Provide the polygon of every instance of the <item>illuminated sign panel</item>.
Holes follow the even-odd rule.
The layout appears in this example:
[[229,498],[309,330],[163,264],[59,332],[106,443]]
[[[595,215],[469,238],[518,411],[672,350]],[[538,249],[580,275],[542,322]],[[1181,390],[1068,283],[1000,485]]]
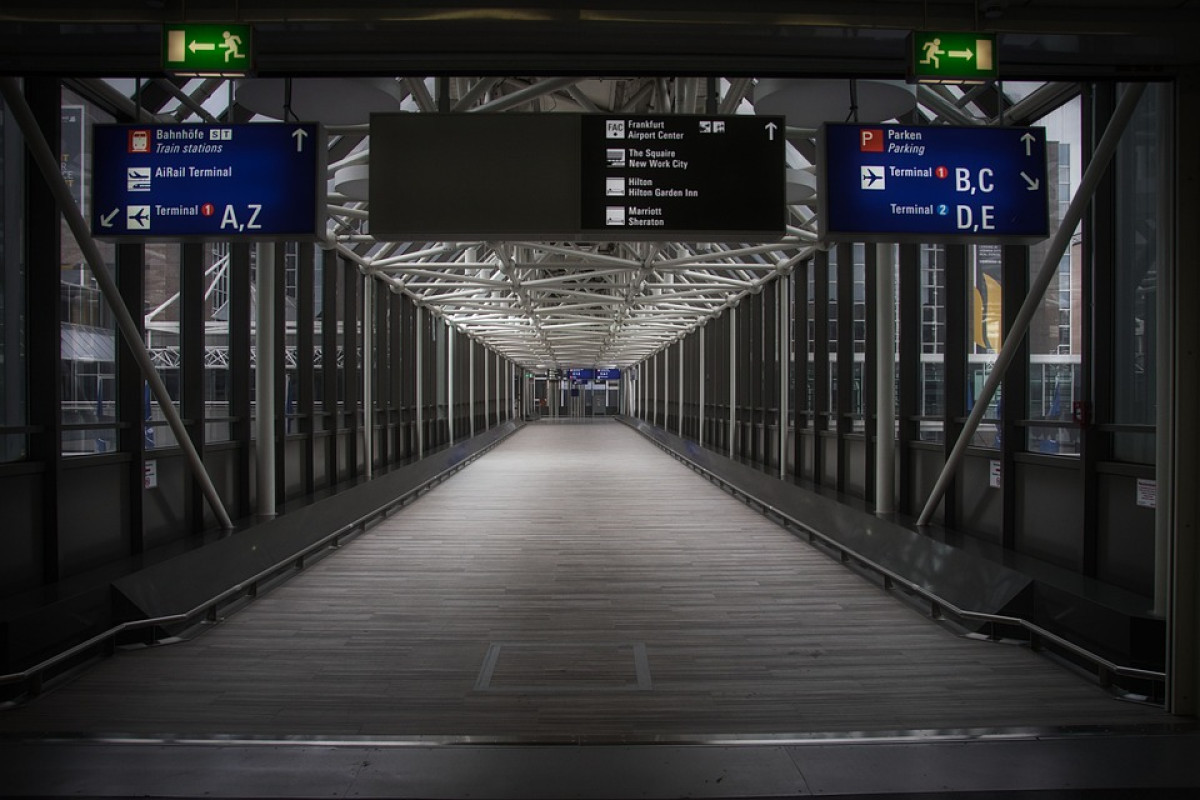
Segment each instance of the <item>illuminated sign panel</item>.
[[997,78],[999,73],[996,55],[996,37],[994,33],[975,33],[916,31],[909,35],[909,50],[908,79],[910,83],[980,83]]
[[214,239],[308,239],[323,234],[325,223],[325,137],[317,123],[268,123],[231,125],[94,125],[91,227],[95,236],[122,240],[195,238]]
[[1048,190],[1045,130],[1041,128],[1016,128],[827,124],[821,128],[818,141],[819,161],[818,213],[821,239],[829,241],[879,241],[1032,243],[1048,237]]
[[786,221],[784,139],[784,118],[751,116],[713,117],[686,115],[642,116],[613,116],[589,115],[582,118],[582,227],[585,232],[608,238],[684,238],[758,240],[782,237]]
[[240,24],[180,24],[163,26],[163,67],[166,72],[182,76],[209,76],[232,77],[245,75],[252,70],[252,29],[250,25]]
[[569,240],[776,240],[784,234],[786,221],[783,118],[679,115],[639,116],[548,114],[378,114],[372,116],[370,178],[371,233],[378,239],[485,238],[504,240],[544,237]]

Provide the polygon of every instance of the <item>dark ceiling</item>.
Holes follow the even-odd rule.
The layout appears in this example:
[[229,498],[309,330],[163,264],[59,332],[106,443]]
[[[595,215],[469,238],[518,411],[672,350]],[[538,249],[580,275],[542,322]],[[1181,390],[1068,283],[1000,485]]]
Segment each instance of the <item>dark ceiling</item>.
[[915,29],[996,31],[1002,75],[1011,78],[1041,79],[1166,77],[1200,61],[1194,39],[1200,32],[1199,0],[1145,0],[1139,3],[1068,0],[970,0],[955,2],[865,2],[757,0],[677,3],[660,0],[567,3],[532,0],[516,4],[481,1],[419,4],[394,2],[312,3],[278,0],[67,0],[0,9],[0,72],[8,74],[106,75],[152,75],[160,71],[161,23],[237,20],[254,24],[259,74],[367,74],[692,75],[899,76],[904,72],[906,33]]

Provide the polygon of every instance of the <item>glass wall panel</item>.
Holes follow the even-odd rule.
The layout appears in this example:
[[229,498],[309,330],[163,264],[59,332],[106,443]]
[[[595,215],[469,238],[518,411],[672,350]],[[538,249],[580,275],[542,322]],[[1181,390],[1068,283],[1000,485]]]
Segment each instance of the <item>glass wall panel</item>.
[[838,341],[837,335],[839,314],[837,301],[838,247],[831,247],[828,252],[827,307],[827,330],[823,332],[828,341],[828,409],[830,416],[829,429],[835,429],[837,424],[838,394],[839,389],[837,381]]
[[[977,245],[968,248],[969,289],[968,296],[970,326],[968,333],[969,337],[966,397],[966,409],[969,414],[993,367],[1002,344],[1002,248],[998,245]],[[1000,443],[998,422],[1003,395],[1002,385],[991,399],[988,409],[972,440],[973,447],[998,448]]]
[[[180,406],[180,376],[181,356],[180,335],[181,303],[180,299],[181,249],[178,244],[150,243],[145,246],[145,337],[153,362],[171,397],[177,410]],[[178,440],[165,421],[161,408],[152,400],[145,400],[147,408],[146,445],[147,449],[175,447]]]
[[24,250],[22,246],[22,232],[24,224],[24,142],[17,125],[0,97],[0,463],[24,459],[27,455],[28,441],[25,433],[5,433],[2,429],[25,426],[28,421]]
[[[64,455],[82,455],[112,451],[117,448],[116,331],[115,319],[85,261],[82,251],[64,218],[60,219],[61,261],[59,268],[62,312],[61,335],[61,418],[63,425],[62,448]],[[62,93],[60,146],[62,175],[85,219],[90,219],[91,135],[94,124],[114,121],[113,117],[65,89]],[[114,264],[115,246],[110,243],[97,242],[106,264]]]
[[853,366],[852,371],[853,381],[850,411],[852,415],[852,429],[857,432],[865,431],[864,369],[867,344],[866,339],[866,285],[865,244],[855,242],[852,246],[853,267],[852,310]]
[[942,442],[944,437],[945,391],[946,299],[946,249],[940,245],[920,245],[921,281],[921,362],[920,437],[921,441]]
[[[1070,245],[1059,261],[1056,279],[1051,282],[1031,324],[1027,339],[1030,355],[1030,365],[1027,418],[1035,423],[1027,428],[1027,446],[1030,451],[1069,455],[1079,455],[1078,429],[1070,424],[1073,402],[1082,395],[1082,341],[1080,307],[1083,268],[1081,225],[1074,233]],[[1037,122],[1047,129],[1047,166],[1049,197],[1050,231],[1057,229],[1078,186],[1080,176],[1081,100],[1076,98]],[[1030,248],[1029,269],[1031,282],[1045,261],[1048,243],[1044,242]],[[1054,422],[1069,423],[1062,425],[1047,424]]]
[[206,442],[228,441],[231,437],[230,378],[229,341],[230,249],[229,243],[216,243],[205,247],[205,349],[204,366],[205,438]]
[[1164,145],[1171,116],[1170,96],[1166,88],[1152,86],[1146,90],[1120,143],[1116,157],[1116,217],[1120,222],[1116,235],[1113,337],[1113,423],[1129,426],[1144,426],[1144,430],[1115,432],[1113,440],[1113,456],[1122,461],[1149,464],[1155,463],[1156,380],[1157,306],[1159,268],[1163,261],[1168,216],[1160,205],[1170,193],[1169,176],[1174,171],[1169,161],[1170,149]]

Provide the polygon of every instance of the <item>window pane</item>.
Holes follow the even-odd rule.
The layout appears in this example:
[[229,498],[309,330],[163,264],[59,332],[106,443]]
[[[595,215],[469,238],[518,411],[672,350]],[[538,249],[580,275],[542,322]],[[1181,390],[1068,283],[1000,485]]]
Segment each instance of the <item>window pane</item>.
[[[0,402],[0,427],[19,427],[27,424],[27,392],[24,262],[21,234],[24,222],[23,186],[24,144],[16,123],[8,113],[2,98],[0,98],[0,216]],[[26,458],[28,442],[25,434],[0,434],[0,463]]]
[[[180,288],[181,252],[179,244],[153,243],[145,246],[145,316],[146,342],[156,369],[178,411],[180,405],[180,372],[181,358],[180,335]],[[149,450],[176,447],[178,442],[156,400],[148,403],[148,423],[144,443]]]
[[[1082,289],[1082,249],[1080,227],[1058,263],[1058,275],[1051,282],[1033,319],[1027,339],[1030,353],[1030,366],[1027,417],[1030,421],[1070,422],[1073,403],[1080,395],[1082,387],[1081,345],[1082,341],[1079,295]],[[1079,181],[1078,165],[1081,136],[1081,100],[1077,98],[1037,122],[1047,128],[1050,230],[1057,230]],[[1067,423],[1061,426],[1031,425],[1027,430],[1026,448],[1036,452],[1079,455],[1078,429]],[[1030,247],[1030,282],[1041,269],[1047,253],[1047,242]]]
[[[1158,121],[1170,119],[1167,92],[1151,86],[1142,98],[1119,145],[1116,160],[1116,216],[1121,222],[1116,234],[1113,390],[1114,423],[1155,426],[1156,405],[1157,279],[1163,256],[1164,222],[1159,212],[1164,187],[1163,170],[1170,170],[1172,165],[1161,163],[1170,156],[1162,143],[1165,134]],[[1154,433],[1150,431],[1143,433],[1121,433],[1114,436],[1114,455],[1118,460],[1150,464],[1155,462]]]
[[229,303],[230,293],[230,247],[228,243],[214,243],[205,247],[204,261],[206,270],[204,307],[206,318],[204,369],[205,438],[209,442],[226,441],[231,438],[232,425],[227,419],[230,415]]
[[[66,455],[82,455],[115,450],[117,446],[116,335],[115,319],[85,261],[82,251],[63,216],[60,220],[61,261],[60,280],[62,369],[61,374],[61,418],[63,425],[62,451]],[[64,89],[62,93],[60,141],[62,172],[74,199],[85,219],[90,217],[90,197],[86,187],[90,185],[92,168],[88,157],[91,151],[90,136],[94,124],[113,121],[112,117]],[[115,247],[110,243],[96,242],[108,266],[114,263]]]
[[[968,256],[971,278],[969,297],[971,323],[966,392],[966,409],[969,414],[991,371],[1002,343],[1002,249],[999,245],[978,245],[969,248]],[[972,440],[973,447],[998,448],[1000,444],[997,421],[1003,392],[1001,387],[991,399],[988,409]]]
[[945,281],[945,248],[940,245],[921,245],[921,320],[922,338],[920,359],[922,363],[921,378],[920,439],[924,441],[943,442],[945,404],[944,369],[946,330]]

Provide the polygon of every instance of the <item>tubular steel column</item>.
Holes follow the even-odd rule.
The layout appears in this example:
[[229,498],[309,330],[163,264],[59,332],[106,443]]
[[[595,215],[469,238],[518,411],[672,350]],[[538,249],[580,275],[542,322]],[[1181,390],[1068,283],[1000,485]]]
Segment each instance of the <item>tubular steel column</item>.
[[729,404],[728,457],[733,458],[735,453],[737,434],[736,420],[737,398],[737,325],[737,308],[732,306],[729,310]]
[[684,376],[685,372],[684,367],[684,340],[680,338],[678,358],[679,363],[678,376],[679,397],[678,404],[678,418],[677,433],[681,438],[684,434],[684,414],[685,408],[684,401],[685,387]]
[[369,273],[362,276],[363,283],[362,316],[363,367],[362,376],[364,460],[364,475],[369,480],[373,475],[374,447],[374,393],[373,381],[375,366],[374,308],[375,298],[375,280]]
[[458,332],[447,323],[446,327],[447,351],[446,405],[447,411],[447,424],[449,443],[453,444],[455,440],[455,419],[456,419],[454,398],[455,378],[455,342]]
[[782,276],[779,278],[777,326],[778,355],[777,368],[779,387],[779,406],[778,419],[779,435],[778,442],[779,464],[779,477],[784,480],[787,470],[787,450],[789,391],[789,379],[791,363],[789,341],[789,294],[786,290],[788,277]]
[[699,357],[698,380],[698,444],[703,448],[704,442],[706,390],[706,325],[702,325],[699,329]]
[[469,437],[475,437],[476,417],[475,382],[475,355],[476,345],[473,339],[468,339],[469,357],[468,401],[469,407],[468,411],[469,421]]
[[416,333],[414,344],[416,374],[415,379],[415,414],[417,449],[417,458],[424,458],[424,422],[423,418],[424,390],[424,308],[418,305],[415,309],[415,329]]
[[270,241],[257,244],[256,267],[256,323],[255,356],[256,413],[255,418],[256,442],[257,516],[260,521],[276,517],[275,470],[275,448],[273,400],[275,394],[274,293],[275,274],[274,270],[275,244]]
[[976,399],[975,404],[918,521],[919,525],[927,525],[960,463],[973,435],[984,415],[991,400],[1041,304],[1047,288],[1057,272],[1059,262],[1115,150],[1123,132],[1144,91],[1145,84],[1129,84],[1122,96],[1112,118],[1083,175],[1079,187],[1047,249],[1044,261],[1014,322],[1011,335],[1004,342],[992,371]]
[[[164,384],[158,374],[143,340],[138,334],[137,326],[124,302],[83,217],[63,179],[58,159],[47,143],[15,79],[6,77],[0,81],[0,89],[25,138],[26,144],[77,241],[99,287],[116,319],[119,328],[129,345],[190,466],[223,529],[232,529],[232,523],[199,455],[188,438],[185,427]],[[49,553],[56,558],[58,553]]]
[[895,514],[895,360],[896,354],[894,302],[895,290],[894,272],[895,245],[877,244],[876,261],[876,404],[875,514],[882,516]]

